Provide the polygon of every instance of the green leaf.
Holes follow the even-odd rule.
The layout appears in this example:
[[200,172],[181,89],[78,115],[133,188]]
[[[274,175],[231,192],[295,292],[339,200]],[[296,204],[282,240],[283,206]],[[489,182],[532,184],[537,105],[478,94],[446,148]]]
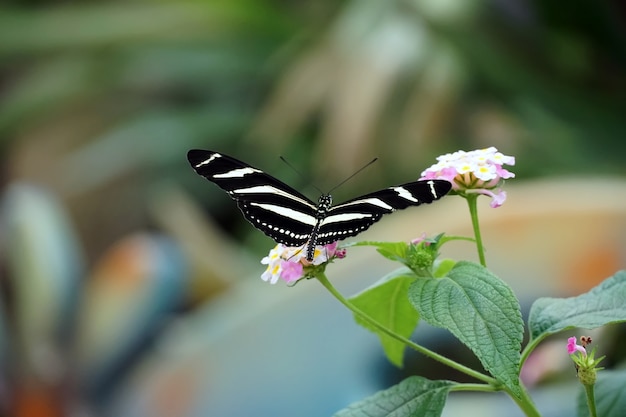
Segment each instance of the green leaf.
[[378,245],[377,250],[381,255],[393,261],[405,262],[407,255],[407,251],[408,245],[403,242],[387,242],[383,245]]
[[[601,371],[598,375],[598,379],[594,387],[597,412],[597,416],[608,417],[623,417],[626,409],[626,388],[626,372],[622,370],[618,371]],[[589,410],[584,389],[581,389],[578,396],[577,403],[577,415],[581,417],[589,416]]]
[[456,265],[457,261],[450,259],[444,259],[435,261],[433,276],[438,278],[446,276],[452,268]]
[[[350,298],[351,302],[363,312],[390,330],[407,338],[412,334],[419,320],[419,314],[408,301],[407,292],[410,284],[416,277],[409,269],[402,268],[389,274],[370,287]],[[403,366],[403,360],[405,348],[405,344],[376,329],[355,315],[355,319],[359,324],[376,333],[379,337],[385,353],[390,362],[399,367]]]
[[371,246],[376,247],[378,252],[385,257],[393,261],[397,261],[404,262],[406,258],[408,245],[406,242],[395,242],[373,241],[361,241],[342,245],[343,247],[364,246]]
[[336,413],[334,417],[411,417],[437,417],[441,415],[448,393],[454,384],[449,381],[433,381],[417,376],[413,376],[386,390],[381,391],[363,400],[352,404],[347,408]]
[[523,324],[518,301],[509,286],[481,265],[461,260],[444,277],[431,279],[416,279],[409,288],[409,299],[425,321],[434,326],[445,328],[452,332],[457,338],[472,350],[487,371],[516,394],[520,395],[518,374],[520,359],[520,350],[523,333]]
[[540,298],[532,305],[529,316],[529,325],[531,340],[536,339],[535,343],[551,334],[564,330],[579,327],[587,329],[593,329],[608,324],[626,321],[626,271],[619,271],[614,276],[609,278],[588,292],[577,297],[563,298]]

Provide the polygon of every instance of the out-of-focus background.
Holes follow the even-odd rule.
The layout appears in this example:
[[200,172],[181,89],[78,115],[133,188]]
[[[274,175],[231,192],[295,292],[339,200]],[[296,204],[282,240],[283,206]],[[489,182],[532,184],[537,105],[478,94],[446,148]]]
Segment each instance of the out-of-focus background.
[[[416,355],[409,355],[403,371],[386,363],[375,336],[353,324],[350,314],[312,281],[290,288],[262,283],[260,259],[274,244],[242,219],[234,203],[219,189],[194,174],[184,157],[189,148],[217,149],[261,168],[317,199],[313,185],[327,191],[376,155],[379,161],[333,193],[337,201],[417,177],[439,154],[491,146],[517,158],[516,179],[507,183],[509,201],[496,211],[482,205],[489,265],[518,292],[525,310],[540,295],[579,295],[626,264],[626,8],[621,1],[441,0],[342,1],[196,0],[93,1],[5,0],[0,7],[0,415],[10,416],[325,416],[414,372],[434,378],[456,378]],[[391,215],[362,236],[371,239],[407,240],[426,233],[470,234],[469,220],[462,200],[447,198],[434,205]],[[571,415],[557,395],[572,399],[575,385],[560,391],[542,380],[573,380],[572,367],[563,358],[565,338],[546,345],[525,368],[528,385],[538,384],[538,404],[545,415]],[[395,267],[362,247],[329,269],[329,277],[347,294],[355,293]],[[507,398],[453,396],[445,415],[515,415]],[[421,326],[415,339],[455,357],[468,355],[443,332]],[[619,330],[598,334],[611,367],[624,357]],[[443,255],[476,260],[470,245],[456,244]],[[279,161],[280,154],[301,171],[301,176]]]

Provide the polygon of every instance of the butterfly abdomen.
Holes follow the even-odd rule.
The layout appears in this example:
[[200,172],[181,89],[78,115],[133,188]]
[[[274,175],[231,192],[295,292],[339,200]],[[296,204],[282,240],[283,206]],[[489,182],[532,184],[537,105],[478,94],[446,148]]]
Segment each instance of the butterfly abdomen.
[[311,231],[309,239],[307,243],[306,252],[306,259],[310,262],[312,262],[314,257],[315,247],[318,245],[319,231],[322,221],[326,218],[332,204],[332,196],[329,194],[324,194],[319,197],[318,204],[316,214],[316,223]]

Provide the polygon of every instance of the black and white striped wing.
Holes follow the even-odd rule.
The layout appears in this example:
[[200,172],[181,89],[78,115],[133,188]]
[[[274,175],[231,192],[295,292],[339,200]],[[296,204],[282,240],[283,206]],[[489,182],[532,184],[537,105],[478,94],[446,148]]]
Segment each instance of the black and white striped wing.
[[316,204],[300,193],[279,180],[239,160],[217,152],[202,150],[190,150],[187,155],[189,162],[196,172],[226,191],[237,203],[245,218],[253,225],[275,241],[290,246],[300,246],[308,241],[311,231],[316,223]]
[[451,183],[444,180],[422,180],[391,187],[362,196],[331,207],[326,217],[322,220],[318,234],[316,244],[323,245],[356,235],[364,231],[380,219],[383,215],[412,206],[418,206],[422,204],[428,204],[446,195],[451,190]]

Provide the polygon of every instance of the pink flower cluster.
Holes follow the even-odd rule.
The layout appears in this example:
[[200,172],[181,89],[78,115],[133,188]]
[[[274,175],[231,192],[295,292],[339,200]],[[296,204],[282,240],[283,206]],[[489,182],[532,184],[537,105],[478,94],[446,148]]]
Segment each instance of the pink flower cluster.
[[322,246],[316,246],[312,263],[306,260],[306,252],[303,247],[289,247],[282,244],[278,244],[272,249],[268,255],[261,260],[262,264],[268,265],[265,271],[261,276],[263,280],[275,284],[280,278],[289,284],[293,284],[305,276],[305,267],[320,265],[335,258],[344,258],[346,254],[346,249],[337,249],[337,242]]
[[422,172],[420,179],[446,179],[452,183],[452,189],[460,194],[475,193],[483,194],[492,198],[490,205],[494,208],[501,206],[506,199],[506,192],[499,190],[498,187],[504,179],[513,178],[515,174],[503,168],[503,165],[515,165],[515,158],[501,153],[494,147],[470,151],[459,151],[437,157],[437,163]]

